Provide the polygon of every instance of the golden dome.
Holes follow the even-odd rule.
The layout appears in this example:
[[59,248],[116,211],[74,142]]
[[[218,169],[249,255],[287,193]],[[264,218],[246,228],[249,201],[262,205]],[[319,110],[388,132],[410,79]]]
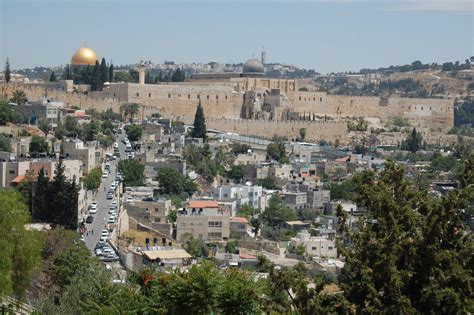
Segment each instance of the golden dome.
[[81,48],[80,48],[76,51],[71,59],[71,64],[74,65],[95,65],[95,64],[97,60],[97,56],[95,52],[91,49],[89,48],[83,47]]

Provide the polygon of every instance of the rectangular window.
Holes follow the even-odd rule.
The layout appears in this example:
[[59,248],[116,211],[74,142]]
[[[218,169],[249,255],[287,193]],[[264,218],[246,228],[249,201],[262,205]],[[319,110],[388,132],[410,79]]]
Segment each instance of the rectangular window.
[[333,246],[328,246],[328,250],[333,250]]
[[208,227],[222,227],[222,221],[209,221],[208,223]]
[[139,93],[136,93],[136,97],[139,97]]
[[9,170],[9,174],[15,174],[15,171],[13,170]]
[[222,237],[222,233],[218,232],[210,232],[208,235],[210,239],[221,239]]
[[313,252],[315,250],[317,250],[317,247],[312,247]]

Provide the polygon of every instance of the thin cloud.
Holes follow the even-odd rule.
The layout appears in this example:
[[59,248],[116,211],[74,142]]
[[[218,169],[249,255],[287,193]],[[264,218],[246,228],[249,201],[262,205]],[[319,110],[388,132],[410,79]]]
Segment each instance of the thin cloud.
[[474,11],[474,0],[467,1],[449,0],[429,1],[417,0],[419,1],[413,0],[415,1],[401,1],[397,3],[392,3],[388,8],[392,10],[407,11],[458,11],[462,12],[469,11]]

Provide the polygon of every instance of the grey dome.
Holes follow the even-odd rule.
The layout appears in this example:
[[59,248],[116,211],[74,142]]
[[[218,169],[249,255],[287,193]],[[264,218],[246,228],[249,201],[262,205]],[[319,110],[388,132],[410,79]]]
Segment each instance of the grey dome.
[[264,67],[262,63],[257,59],[249,59],[243,66],[243,73],[264,73]]

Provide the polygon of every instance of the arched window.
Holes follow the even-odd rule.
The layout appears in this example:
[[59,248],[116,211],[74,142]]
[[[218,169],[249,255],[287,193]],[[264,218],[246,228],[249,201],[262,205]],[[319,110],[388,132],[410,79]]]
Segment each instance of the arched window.
[[151,97],[151,93],[149,93],[148,96]]
[[139,93],[136,93],[136,97],[139,97]]
[[209,95],[208,94],[206,98],[209,99]]
[[217,96],[216,94],[216,100],[220,99],[219,98],[218,94]]
[[168,98],[171,98],[171,94],[168,94]]
[[188,95],[188,99],[192,98],[191,97],[189,93]]

